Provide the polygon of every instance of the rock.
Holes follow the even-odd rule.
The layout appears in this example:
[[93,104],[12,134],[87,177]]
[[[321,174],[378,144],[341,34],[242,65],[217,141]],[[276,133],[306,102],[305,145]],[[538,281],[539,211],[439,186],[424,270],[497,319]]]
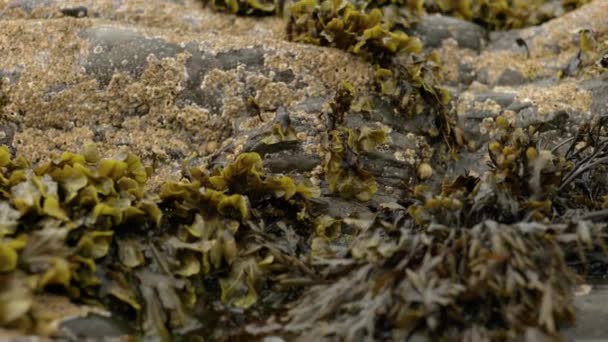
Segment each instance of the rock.
[[0,145],[5,145],[11,147],[12,147],[12,144],[14,137],[16,129],[16,125],[12,124],[6,124],[4,125],[0,125]]
[[302,154],[294,155],[292,153],[270,154],[265,160],[265,165],[271,172],[288,174],[293,173],[298,174],[309,172],[322,163],[318,156],[307,156]]
[[520,85],[526,82],[524,75],[519,71],[515,69],[511,68],[506,68],[496,82],[497,85],[503,86],[508,85],[506,86]]
[[508,107],[514,102],[516,95],[512,93],[488,92],[486,93],[479,93],[475,94],[474,101],[479,102],[484,102],[487,100],[491,100],[495,102],[504,108]]
[[[248,98],[255,98],[261,106],[262,115],[271,120],[278,105],[299,109],[294,111],[294,118],[303,122],[307,130],[316,130],[320,108],[328,103],[340,81],[345,80],[358,87],[365,87],[372,79],[372,68],[360,60],[340,51],[276,41],[252,42],[248,38],[196,34],[176,35],[171,31],[121,25],[89,17],[77,19],[61,18],[36,22],[25,20],[4,21],[0,39],[24,43],[21,50],[5,53],[0,61],[0,68],[10,81],[2,108],[4,124],[10,123],[16,127],[11,147],[35,160],[43,160],[66,149],[77,151],[82,143],[90,141],[100,142],[103,154],[114,154],[127,147],[150,163],[154,160],[158,177],[152,181],[153,185],[180,171],[181,156],[187,156],[208,142],[239,148],[239,144],[231,144],[226,140],[236,132],[244,133],[257,128],[261,124],[248,106]],[[315,105],[311,107],[311,97],[306,94],[316,94]],[[303,146],[313,144],[313,134]],[[48,147],[43,150],[35,147],[41,143]],[[44,43],[48,39],[55,41],[53,45]],[[324,61],[323,65],[316,65],[319,59]]]
[[485,43],[487,33],[482,27],[470,22],[437,14],[432,15],[427,15],[422,18],[409,33],[420,37],[423,42],[425,47],[430,48],[435,48],[440,46],[443,40],[450,38],[456,39],[460,48],[471,49],[477,51],[481,50]]
[[67,16],[78,18],[86,17],[88,15],[88,11],[87,7],[83,6],[79,6],[75,7],[66,7],[61,9],[61,13],[62,13]]
[[21,73],[19,69],[7,70],[0,69],[0,80],[4,79],[8,80],[8,83],[11,84],[17,82],[20,77]]
[[80,340],[85,339],[102,339],[126,337],[135,333],[134,329],[128,326],[123,322],[113,318],[94,314],[91,314],[86,316],[72,319],[62,322],[60,329],[66,334],[72,338]]
[[469,85],[476,79],[477,75],[473,66],[467,63],[459,63],[458,68],[459,72],[459,76],[458,83],[464,85]]
[[604,116],[608,115],[608,74],[606,74],[601,77],[583,82],[580,87],[586,90],[591,91],[593,100],[592,101],[591,110],[601,116]]
[[154,55],[157,59],[172,58],[179,52],[184,52],[177,44],[172,44],[161,38],[148,38],[132,29],[113,26],[100,26],[86,29],[79,35],[89,42],[89,53],[82,61],[82,65],[88,74],[97,79],[102,87],[106,87],[115,73],[125,72],[134,78],[139,78],[147,66],[147,60],[150,55]]
[[484,68],[476,72],[477,76],[477,81],[483,84],[490,84],[491,82],[489,77],[489,73],[488,69]]
[[34,9],[44,7],[50,6],[53,2],[53,0],[13,0],[8,2],[7,9],[10,10],[14,10],[16,9],[21,10],[27,13],[32,13]]
[[234,17],[230,15],[215,13],[208,9],[203,8],[199,0],[150,0],[145,2],[132,0],[85,0],[72,3],[56,0],[5,0],[0,5],[0,20],[23,19],[53,19],[65,17],[61,10],[71,5],[86,7],[88,17],[101,19],[141,27],[152,27],[165,29],[184,34],[195,32],[200,33],[206,32],[227,33],[234,35],[282,39],[285,35],[285,27],[282,19],[275,17],[258,18],[246,17]]
[[600,317],[606,317],[608,313],[604,304],[608,299],[608,287],[604,284],[592,284],[590,294],[575,296],[575,303],[577,307],[577,324],[574,328],[565,329],[564,333],[566,338],[575,341],[598,341],[604,339],[608,334],[608,329],[605,323],[602,319],[597,319]]

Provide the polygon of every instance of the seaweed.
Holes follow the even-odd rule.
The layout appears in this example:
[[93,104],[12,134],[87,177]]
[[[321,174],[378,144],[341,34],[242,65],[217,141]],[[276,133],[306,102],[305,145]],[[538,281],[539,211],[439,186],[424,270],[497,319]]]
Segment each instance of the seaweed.
[[370,173],[363,169],[359,160],[361,153],[372,151],[378,145],[385,143],[388,137],[387,130],[383,129],[373,129],[365,126],[357,130],[353,130],[346,128],[330,131],[326,157],[324,165],[325,178],[330,191],[339,193],[341,197],[350,198],[355,198],[360,201],[366,201],[370,200],[377,190],[377,185],[373,177]]
[[281,107],[277,109],[275,121],[272,125],[270,130],[262,140],[262,143],[269,145],[278,144],[276,143],[291,141],[297,141],[297,137],[295,129],[291,126],[291,120],[289,114],[285,108]]
[[572,289],[584,280],[570,265],[587,264],[588,256],[599,251],[606,252],[606,227],[585,220],[605,218],[605,211],[587,212],[587,216],[570,217],[564,203],[581,193],[571,181],[573,173],[592,172],[604,164],[602,151],[589,148],[603,143],[603,121],[582,129],[577,136],[549,149],[539,149],[538,127],[516,128],[500,117],[496,120],[502,128],[495,141],[488,143],[491,169],[482,177],[463,174],[452,180],[445,179],[438,195],[429,186],[419,185],[412,190],[407,208],[397,203],[386,203],[377,211],[364,216],[353,216],[341,220],[342,232],[353,232],[347,243],[348,253],[340,252],[336,244],[324,247],[323,262],[315,263],[319,273],[327,275],[328,282],[308,288],[284,318],[286,331],[317,340],[402,340],[412,338],[436,340],[513,340],[532,334],[539,338],[558,339],[560,326],[574,323],[575,312],[571,301]]
[[399,52],[417,53],[421,51],[421,42],[416,38],[409,36],[393,22],[385,17],[381,9],[368,6],[363,6],[355,2],[343,1],[332,2],[328,1],[303,0],[295,3],[289,7],[288,39],[297,42],[301,42],[318,45],[335,47],[363,57],[371,61],[382,60]]
[[[538,127],[516,128],[499,116],[496,140],[488,143],[489,171],[482,177],[466,174],[444,181],[438,194],[430,186],[418,185],[402,201],[369,206],[374,210],[340,218],[313,211],[311,204],[321,191],[285,175],[266,174],[261,156],[246,152],[225,166],[204,164],[184,170],[182,180],[166,182],[157,195],[144,187],[151,171],[133,154],[123,153],[112,159],[102,159],[94,146],[86,145],[80,154],[66,153],[33,169],[23,158],[12,158],[7,148],[0,148],[0,266],[0,326],[40,334],[56,334],[54,317],[42,312],[36,298],[47,293],[59,294],[75,301],[103,306],[138,326],[141,335],[167,339],[204,328],[225,338],[239,336],[238,322],[266,319],[273,323],[253,335],[277,334],[318,339],[401,339],[418,336],[434,339],[461,339],[480,335],[493,340],[509,340],[534,332],[540,336],[557,339],[559,326],[573,322],[572,289],[583,280],[569,265],[586,265],[593,252],[606,251],[604,226],[588,222],[606,215],[602,210],[608,193],[595,193],[581,199],[581,186],[572,175],[604,173],[603,149],[593,149],[589,146],[604,146],[604,120],[582,128],[579,134],[549,149],[539,148]],[[362,169],[359,159],[388,140],[387,129],[364,127],[358,129],[340,128],[330,131],[325,168],[327,187],[344,197],[368,201],[377,188],[374,179]],[[582,215],[571,217],[572,202],[587,210]],[[228,325],[208,320],[219,315],[229,317]]]
[[[199,168],[192,168],[183,182],[166,182],[158,196],[144,188],[150,171],[132,154],[124,153],[113,159],[102,159],[93,145],[86,145],[81,154],[65,153],[49,162],[32,169],[23,158],[12,158],[5,146],[0,149],[1,185],[0,274],[4,280],[0,298],[0,326],[41,334],[52,332],[53,317],[40,318],[34,303],[37,297],[51,289],[74,300],[114,307],[125,306],[127,318],[141,324],[141,332],[167,338],[176,330],[187,331],[200,325],[193,315],[195,305],[208,296],[215,296],[227,305],[248,308],[257,302],[257,292],[269,279],[264,275],[284,263],[295,262],[267,239],[272,239],[259,230],[259,225],[274,217],[287,229],[287,222],[313,225],[314,217],[306,215],[306,201],[318,195],[318,190],[286,176],[266,176],[260,155],[242,154],[231,164],[209,173]],[[206,278],[217,285],[206,291],[200,280]]]
[[[302,0],[289,5],[287,35],[289,40],[324,46],[335,47],[361,57],[376,66],[375,88],[379,96],[387,97],[394,105],[397,111],[407,117],[425,113],[431,117],[429,121],[439,123],[428,132],[433,138],[443,133],[445,140],[449,142],[453,140],[452,127],[455,121],[447,107],[450,99],[449,93],[441,84],[443,78],[439,56],[435,53],[423,53],[421,40],[406,34],[404,30],[415,24],[422,10],[422,1],[413,1],[389,3],[371,1],[365,2]],[[339,88],[337,98],[347,102],[334,101],[331,107],[339,120],[350,105],[355,92],[351,90],[350,97],[340,93],[350,88],[342,84]],[[330,131],[335,126],[330,125]]]
[[204,3],[210,6],[213,10],[232,13],[232,14],[243,15],[247,15],[264,16],[273,15],[276,13],[280,13],[280,6],[275,1],[263,0],[260,1],[256,0],[203,0]]
[[490,29],[497,30],[515,29],[530,26],[537,25],[556,17],[564,11],[572,10],[589,2],[589,0],[563,0],[560,6],[543,6],[549,2],[545,0],[519,1],[509,1],[475,0],[469,1],[447,0],[431,0],[425,2],[425,8],[430,12],[436,12],[456,16],[468,21],[472,21]]
[[[358,236],[360,241],[350,248],[352,254],[364,259],[346,269],[324,270],[334,273],[333,282],[310,287],[287,315],[285,330],[316,340],[402,340],[415,337],[436,340],[460,340],[483,334],[486,340],[513,340],[534,329],[541,336],[552,339],[557,338],[559,324],[574,321],[574,311],[569,299],[572,287],[580,280],[568,266],[562,247],[571,236],[575,239],[582,237],[581,224],[548,225],[537,223],[521,223],[513,225],[503,225],[493,221],[485,221],[469,229],[461,229],[440,225],[432,225],[415,234],[403,223],[392,229],[390,238],[377,233],[388,230],[380,225],[378,216],[365,236]],[[338,258],[325,263],[331,265],[346,264]],[[600,226],[591,226],[593,232],[600,232]],[[360,246],[366,246],[367,252],[361,255]]]
[[537,221],[552,220],[555,214],[554,203],[565,195],[562,190],[567,186],[572,173],[576,165],[569,156],[557,154],[557,151],[538,148],[539,129],[531,125],[528,129],[512,127],[504,118],[499,116],[496,121],[503,126],[495,141],[488,143],[489,171],[481,177],[473,177],[465,174],[452,181],[444,180],[441,193],[436,196],[428,187],[420,186],[412,193],[419,200],[409,208],[411,216],[419,223],[455,224],[470,226],[487,219],[493,219],[505,223],[513,223],[523,220],[533,220]]

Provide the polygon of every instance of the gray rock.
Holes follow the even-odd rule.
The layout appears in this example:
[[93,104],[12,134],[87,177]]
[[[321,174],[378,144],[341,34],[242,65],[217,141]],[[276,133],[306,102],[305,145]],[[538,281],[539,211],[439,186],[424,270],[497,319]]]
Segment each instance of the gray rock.
[[[152,55],[159,59],[175,57],[179,53],[188,52],[191,56],[186,63],[187,78],[184,91],[180,95],[180,103],[193,103],[201,105],[214,111],[221,111],[222,105],[222,93],[205,93],[201,91],[200,86],[205,75],[212,69],[227,70],[234,69],[241,65],[245,66],[245,70],[253,70],[265,73],[269,72],[264,67],[264,50],[260,47],[236,49],[212,54],[202,50],[198,43],[192,43],[181,46],[156,38],[149,38],[138,32],[127,28],[109,26],[86,29],[81,35],[90,42],[89,54],[82,63],[87,73],[99,81],[100,85],[104,87],[108,85],[113,75],[118,72],[124,72],[137,79],[148,66],[147,58]],[[283,77],[289,80],[289,74],[285,73]]]
[[83,6],[76,6],[74,7],[67,7],[60,9],[61,13],[67,16],[78,18],[87,17],[88,15],[88,11],[87,7]]
[[[18,8],[28,13],[32,12],[32,10],[39,7],[43,7],[50,6],[55,1],[51,0],[13,0],[8,3],[7,9],[14,9]],[[0,17],[2,17],[1,13]]]
[[[411,165],[398,160],[393,157],[392,153],[377,151],[371,151],[373,152],[366,153],[361,156],[361,160],[363,168],[377,177],[381,177],[388,181],[388,180],[393,179],[402,182],[413,176],[414,176],[414,171]],[[384,185],[396,185],[388,183]]]
[[323,196],[312,200],[311,202],[313,211],[319,213],[326,214],[338,218],[343,218],[348,217],[356,213],[357,214],[363,215],[370,212],[367,205],[361,202],[344,199],[336,195],[337,196]]
[[538,107],[534,105],[533,105],[526,107],[519,111],[518,114],[518,121],[520,126],[525,127],[536,122],[536,118],[538,117]]
[[94,314],[89,315],[84,317],[80,317],[62,322],[60,329],[69,336],[71,336],[77,340],[86,339],[95,339],[104,338],[102,339],[131,335],[135,333],[134,329],[128,326],[122,321],[114,317],[107,317]]
[[604,341],[608,334],[608,329],[605,318],[608,317],[608,307],[604,304],[608,302],[608,286],[604,284],[593,286],[591,292],[587,295],[575,297],[574,302],[577,309],[577,321],[576,326],[563,331],[566,338],[573,341]]
[[458,69],[459,71],[458,84],[460,85],[464,85],[468,86],[469,85],[474,81],[477,76],[477,75],[473,66],[469,64],[465,63],[459,63]]
[[564,76],[574,76],[577,74],[582,63],[581,54],[580,50],[579,53],[572,57],[569,61],[564,67],[563,65],[562,71]]
[[169,43],[161,39],[153,38],[148,38],[136,31],[126,28],[120,28],[109,26],[104,27],[96,27],[86,30],[82,33],[82,37],[90,41],[90,45],[88,57],[83,61],[83,65],[87,73],[97,79],[102,86],[107,86],[109,83],[113,74],[117,72],[125,72],[135,78],[139,77],[146,68],[148,56],[153,55],[160,59],[168,57],[173,57],[178,53],[184,50],[177,45]]
[[515,101],[509,105],[506,109],[509,110],[516,112],[518,112],[533,105],[533,104],[529,102],[525,102]]
[[499,85],[506,86],[511,86],[520,85],[526,82],[526,80],[524,76],[521,72],[510,67],[509,67],[503,71],[503,72],[496,82],[498,86]]
[[6,124],[0,125],[0,145],[4,145],[8,146],[12,148],[13,139],[16,131],[17,129],[16,125],[11,123]]
[[288,83],[292,82],[295,78],[295,75],[293,71],[288,69],[288,70],[279,71],[275,73],[275,75],[273,79],[275,82],[281,82]]
[[297,140],[291,141],[286,141],[280,142],[273,144],[266,144],[261,141],[265,135],[261,134],[260,135],[250,138],[244,148],[245,151],[250,152],[256,152],[263,157],[267,154],[277,153],[284,151],[289,151],[292,153],[296,152],[295,150],[299,148],[299,144]]
[[301,154],[282,153],[280,154],[267,155],[264,160],[264,164],[271,172],[278,173],[286,173],[284,174],[295,172],[299,173],[308,172],[314,169],[316,166],[321,165],[321,160],[318,156]]
[[422,17],[420,21],[411,32],[420,37],[426,47],[439,47],[442,41],[449,38],[455,39],[458,43],[459,47],[471,49],[477,51],[481,50],[485,43],[487,32],[481,27],[473,23],[450,17],[435,14]]
[[[188,76],[182,97],[193,101],[198,104],[206,104],[222,98],[221,94],[206,94],[201,92],[199,88],[204,77],[209,71],[214,69],[227,70],[234,69],[241,65],[245,66],[245,70],[256,71],[265,73],[267,72],[264,68],[264,55],[265,51],[260,47],[246,48],[220,52],[215,55],[202,51],[197,43],[187,44],[186,49],[191,55],[186,64]],[[211,108],[218,110],[221,105],[217,104]]]
[[489,72],[485,67],[477,72],[477,78],[476,78],[478,82],[484,84],[489,85],[490,83]]
[[81,317],[63,322],[60,329],[67,333],[67,335],[72,336],[77,340],[86,339],[96,339],[103,338],[103,339],[130,335],[134,333],[133,329],[118,319],[93,314],[85,317]]
[[475,94],[474,101],[477,102],[484,102],[488,100],[492,100],[497,103],[502,107],[508,107],[514,102],[516,95],[512,93],[490,92],[481,93]]
[[300,102],[296,106],[292,109],[298,111],[303,111],[309,113],[320,113],[327,98],[321,97],[316,97],[310,96],[312,97],[307,97]]
[[[523,39],[528,47],[532,51],[535,47],[534,42],[537,37],[542,37],[547,34],[547,30],[542,26],[538,26],[534,27],[529,27],[522,29],[517,29],[505,31],[494,31],[489,34],[489,42],[486,50],[497,51],[502,50],[519,51],[525,56],[527,53],[526,49],[517,43],[517,39]],[[560,54],[559,45],[550,44],[550,46],[555,54]]]
[[592,95],[592,102],[591,111],[599,115],[604,116],[608,115],[608,74],[604,74],[603,76],[599,78],[586,81],[581,84],[580,87],[587,90],[591,91]]

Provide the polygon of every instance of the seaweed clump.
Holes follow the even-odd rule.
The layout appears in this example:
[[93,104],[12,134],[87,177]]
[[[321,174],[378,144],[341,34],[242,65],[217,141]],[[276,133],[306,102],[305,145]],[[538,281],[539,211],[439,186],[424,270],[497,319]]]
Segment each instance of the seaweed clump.
[[[573,175],[585,174],[600,181],[606,162],[604,120],[582,129],[578,135],[548,150],[538,148],[539,127],[515,128],[500,117],[496,120],[502,128],[496,139],[488,144],[490,169],[482,178],[466,174],[444,183],[439,194],[422,185],[416,187],[408,198],[398,203],[384,203],[369,214],[357,214],[341,220],[342,232],[350,232],[346,251],[337,243],[326,244],[311,253],[324,260],[315,264],[318,272],[326,277],[328,283],[310,287],[289,311],[285,321],[285,331],[320,340],[342,339],[347,340],[402,340],[410,338],[437,340],[511,340],[523,337],[559,339],[559,326],[573,324],[575,316],[571,300],[573,289],[584,280],[571,266],[587,263],[590,255],[606,253],[606,227],[589,221],[606,217],[606,210],[592,211],[602,204],[603,193],[581,196],[581,184],[573,181]],[[588,214],[573,215],[568,202],[575,203]],[[399,203],[411,203],[407,208]]]
[[509,1],[503,0],[499,1],[485,0],[462,1],[448,0],[431,0],[425,2],[426,9],[430,12],[437,12],[454,16],[459,17],[465,20],[472,21],[489,29],[498,30],[514,29],[541,24],[562,14],[567,11],[577,8],[589,2],[589,0],[561,0],[561,6],[551,6],[550,1],[544,0],[520,1]]
[[213,10],[230,13],[238,15],[247,15],[264,16],[273,15],[279,11],[279,4],[271,0],[203,0],[204,3],[210,6]]
[[[55,333],[55,319],[36,303],[41,294],[56,293],[79,303],[102,306],[138,325],[145,335],[168,339],[177,334],[200,333],[200,329],[219,338],[264,336],[275,334],[318,339],[403,339],[407,338],[511,340],[525,335],[558,338],[560,326],[573,323],[572,289],[583,280],[569,265],[586,265],[589,255],[604,250],[605,227],[590,222],[604,214],[605,194],[595,193],[581,199],[581,184],[572,180],[575,174],[601,178],[606,153],[603,120],[549,151],[538,148],[538,128],[516,128],[498,118],[502,131],[488,147],[491,169],[482,178],[466,174],[443,184],[440,195],[420,185],[398,202],[368,205],[370,210],[339,219],[311,210],[319,190],[287,176],[266,174],[260,155],[246,152],[224,167],[195,167],[184,170],[183,180],[165,183],[158,196],[144,189],[150,171],[135,156],[125,153],[114,159],[101,159],[93,146],[86,146],[81,154],[66,153],[50,162],[32,169],[23,158],[13,158],[5,147],[1,149],[0,254],[0,326],[40,334]],[[357,130],[343,128],[331,130],[326,174],[328,186],[342,184],[334,190],[346,196],[366,201],[373,193],[372,181],[357,168],[357,157],[386,140],[386,131],[363,127]],[[588,211],[573,217],[564,202],[573,200]],[[241,329],[242,322],[258,322]]]
[[[249,308],[257,302],[259,288],[272,286],[265,274],[290,268],[293,273],[308,271],[294,256],[299,240],[292,227],[296,222],[300,225],[313,224],[313,218],[307,215],[306,201],[318,195],[318,190],[286,176],[265,176],[259,154],[243,154],[233,163],[210,173],[198,168],[189,169],[186,180],[166,183],[158,196],[144,188],[150,171],[134,155],[126,153],[114,159],[101,159],[93,145],[87,145],[81,154],[66,153],[48,163],[32,169],[23,158],[12,158],[6,146],[0,150],[1,189],[0,214],[0,276],[3,280],[0,290],[0,326],[43,335],[55,333],[56,318],[37,305],[36,297],[48,293],[56,293],[77,302],[102,306],[139,324],[142,331],[151,336],[168,338],[177,331],[186,332],[200,326],[200,321],[193,314],[216,299],[231,307]],[[282,228],[275,233],[265,231],[264,226],[277,224]],[[289,242],[277,242],[276,234],[290,234]]]
[[330,283],[311,287],[289,311],[285,327],[287,331],[318,340],[342,339],[347,340],[403,340],[416,337],[433,340],[510,340],[531,334],[538,337],[557,338],[560,324],[574,322],[574,311],[570,301],[571,291],[579,279],[568,266],[562,249],[566,242],[584,238],[589,230],[597,234],[601,228],[587,223],[556,225],[529,223],[505,225],[492,221],[483,222],[469,229],[461,229],[440,225],[432,225],[415,234],[407,225],[408,220],[397,221],[395,215],[389,220],[381,213],[367,223],[368,227],[356,240],[349,250],[354,259],[335,256],[326,260],[320,272],[332,275]]
[[408,36],[403,30],[404,25],[398,25],[384,15],[380,8],[364,7],[359,3],[346,1],[327,1],[303,0],[294,3],[289,8],[290,17],[288,27],[288,39],[293,41],[337,48],[363,57],[371,61],[386,59],[399,52],[417,53],[421,52],[421,41],[417,38]]
[[101,263],[110,253],[115,235],[139,227],[143,229],[153,229],[160,224],[162,214],[156,203],[158,198],[143,189],[149,171],[133,154],[124,154],[115,159],[101,159],[93,146],[87,146],[81,154],[65,153],[48,163],[32,169],[23,158],[12,158],[6,146],[0,149],[2,223],[0,233],[3,287],[2,294],[0,322],[2,326],[45,334],[50,330],[51,319],[40,313],[45,309],[36,305],[36,296],[51,289],[64,294],[73,299],[91,303],[99,302],[98,290],[105,282],[99,275],[106,267]]
[[[359,56],[376,66],[376,88],[380,95],[389,98],[396,106],[397,110],[407,116],[429,112],[434,116],[441,115],[440,119],[447,123],[448,112],[445,106],[449,100],[449,94],[441,85],[442,77],[439,58],[436,54],[423,54],[421,41],[416,37],[407,35],[404,31],[415,23],[422,10],[421,3],[417,1],[409,1],[393,5],[381,2],[319,1],[300,0],[289,6],[288,39],[293,41],[325,46],[335,47]],[[449,127],[444,133],[450,135]]]
[[507,223],[531,220],[537,221],[552,220],[556,214],[553,204],[562,202],[559,191],[563,178],[574,168],[574,162],[566,157],[550,150],[538,148],[539,131],[538,127],[515,128],[508,124],[504,117],[499,116],[496,122],[504,127],[499,128],[497,138],[488,144],[489,170],[481,177],[462,175],[452,181],[445,180],[440,194],[434,195],[428,187],[418,185],[413,194],[419,201],[409,208],[410,215],[419,223],[455,224],[469,226],[486,219],[492,219]]
[[377,190],[377,185],[372,175],[363,168],[359,159],[361,153],[372,151],[378,145],[386,143],[388,136],[387,130],[381,128],[375,129],[365,126],[356,130],[345,128],[330,131],[329,136],[328,151],[324,166],[325,178],[330,191],[335,192],[346,198],[355,198],[360,201],[366,201],[370,200]]

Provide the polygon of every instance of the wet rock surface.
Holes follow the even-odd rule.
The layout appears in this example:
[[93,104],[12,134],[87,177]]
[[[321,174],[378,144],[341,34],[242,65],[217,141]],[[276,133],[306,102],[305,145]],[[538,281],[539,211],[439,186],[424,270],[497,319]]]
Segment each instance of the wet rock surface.
[[473,23],[446,16],[436,14],[423,17],[419,23],[411,30],[411,33],[422,38],[425,47],[432,48],[438,48],[444,39],[452,38],[456,40],[460,48],[473,50],[477,52],[481,51],[487,43],[488,33],[485,29]]
[[575,297],[575,301],[577,309],[577,323],[576,327],[567,329],[564,333],[565,337],[573,341],[600,341],[605,339],[608,334],[608,330],[602,322],[604,318],[608,317],[608,313],[605,304],[608,300],[608,285],[600,283],[592,286],[589,293]]
[[[339,50],[284,42],[284,23],[276,18],[242,18],[213,13],[194,0],[174,1],[80,1],[78,9],[63,1],[0,0],[0,139],[0,143],[38,162],[65,150],[79,150],[86,142],[98,142],[103,154],[112,154],[128,148],[156,169],[151,187],[180,176],[182,160],[196,153],[192,162],[211,160],[214,165],[226,165],[242,152],[254,151],[263,156],[268,171],[298,176],[318,185],[321,165],[326,155],[321,145],[327,138],[327,114],[339,81],[348,81],[362,94],[368,93],[373,81],[373,68],[362,60]],[[600,1],[539,27],[492,35],[475,24],[437,15],[426,16],[411,32],[420,35],[427,49],[436,49],[442,57],[453,94],[452,107],[457,115],[459,125],[470,144],[458,162],[449,165],[432,157],[442,143],[423,134],[429,123],[420,118],[406,122],[394,113],[384,98],[373,98],[373,110],[347,113],[345,127],[380,126],[390,130],[390,141],[359,160],[379,184],[379,192],[369,205],[354,203],[325,192],[315,203],[330,216],[341,218],[368,211],[370,207],[401,196],[401,191],[416,182],[416,166],[423,160],[432,160],[435,173],[458,174],[466,170],[482,174],[487,168],[484,147],[496,130],[496,117],[502,115],[519,128],[543,122],[546,140],[561,140],[569,130],[573,134],[581,123],[608,113],[608,81],[606,74],[578,72],[578,65],[564,77],[558,74],[577,54],[579,44],[572,32],[584,26],[594,32],[598,41],[608,40],[608,1]],[[577,298],[581,325],[567,331],[569,338],[584,340],[608,336],[608,331],[599,317],[608,317],[602,308],[607,299],[605,287],[599,287],[586,297]],[[107,319],[93,316],[64,323],[76,337],[122,336],[130,330]],[[287,112],[298,139],[268,145],[263,141],[277,119],[279,108]],[[592,65],[598,57],[586,56],[579,63]],[[515,42],[519,38],[526,40],[526,49]]]

